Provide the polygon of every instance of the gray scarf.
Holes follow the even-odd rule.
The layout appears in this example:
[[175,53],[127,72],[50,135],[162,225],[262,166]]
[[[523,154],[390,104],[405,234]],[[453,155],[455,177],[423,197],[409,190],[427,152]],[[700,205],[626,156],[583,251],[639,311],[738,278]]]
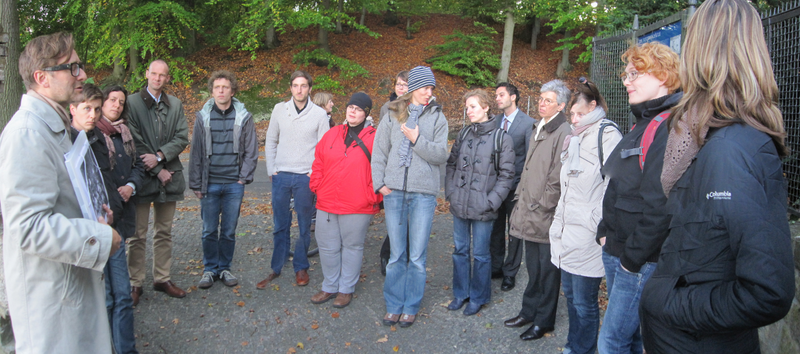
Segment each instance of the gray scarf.
[[603,119],[606,115],[602,107],[598,106],[592,111],[587,114],[576,124],[571,127],[572,131],[570,135],[566,136],[565,140],[562,146],[562,159],[566,157],[567,161],[564,165],[568,166],[568,176],[575,176],[583,171],[580,165],[580,134],[594,124]]
[[[404,135],[404,137],[399,150],[400,167],[410,167],[411,162],[413,155],[411,149],[411,143],[409,139]],[[423,105],[415,105],[411,102],[408,107],[409,112],[409,116],[407,120],[406,125],[409,129],[413,129],[417,126],[418,120],[425,106]]]

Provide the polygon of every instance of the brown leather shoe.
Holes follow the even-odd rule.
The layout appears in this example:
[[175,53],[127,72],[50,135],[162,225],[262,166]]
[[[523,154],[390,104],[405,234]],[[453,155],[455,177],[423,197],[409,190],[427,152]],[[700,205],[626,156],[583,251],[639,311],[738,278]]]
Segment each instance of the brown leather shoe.
[[343,293],[339,293],[335,300],[334,299],[333,307],[338,308],[343,308],[347,306],[348,306],[352,299],[352,293],[348,294]]
[[263,280],[258,283],[257,282],[256,288],[260,290],[262,290],[266,289],[269,283],[280,276],[279,272],[278,274],[273,272]]
[[296,273],[296,282],[298,286],[306,286],[309,282],[309,278],[308,274],[306,270],[301,270],[297,272]]
[[132,286],[131,289],[131,297],[133,301],[133,305],[131,306],[137,306],[139,302],[140,297],[143,293],[143,291],[142,287],[136,286]]
[[311,297],[311,302],[314,304],[321,304],[326,302],[333,298],[333,297],[338,294],[334,293],[329,293],[322,291],[321,291]]
[[178,287],[171,281],[160,283],[153,283],[153,290],[163,292],[169,296],[175,298],[182,298],[186,296],[186,292]]

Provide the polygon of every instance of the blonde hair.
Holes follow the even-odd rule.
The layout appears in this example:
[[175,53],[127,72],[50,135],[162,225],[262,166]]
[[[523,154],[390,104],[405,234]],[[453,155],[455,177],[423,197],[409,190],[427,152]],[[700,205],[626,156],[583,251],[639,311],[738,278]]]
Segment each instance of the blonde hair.
[[395,100],[389,103],[389,113],[390,117],[396,119],[400,124],[405,123],[409,116],[408,107],[411,100],[411,92],[407,92],[407,93],[399,97]]
[[684,91],[683,98],[673,110],[672,128],[677,128],[677,121],[689,114],[697,114],[697,125],[691,133],[701,147],[703,143],[699,133],[704,126],[721,127],[741,121],[771,136],[780,155],[785,156],[788,152],[784,142],[785,134],[782,115],[777,105],[779,94],[763,32],[762,22],[756,10],[745,0],[707,0],[698,9],[690,21],[681,61],[680,76]]
[[319,92],[314,95],[312,99],[312,102],[318,106],[322,107],[324,109],[328,102],[329,102],[333,99],[333,95],[329,93],[325,92]]
[[621,60],[626,63],[632,63],[636,70],[643,73],[650,73],[659,80],[665,81],[664,84],[670,94],[680,88],[680,82],[679,71],[680,59],[677,53],[664,44],[654,42],[650,42],[639,46],[633,43],[629,49],[621,55]]

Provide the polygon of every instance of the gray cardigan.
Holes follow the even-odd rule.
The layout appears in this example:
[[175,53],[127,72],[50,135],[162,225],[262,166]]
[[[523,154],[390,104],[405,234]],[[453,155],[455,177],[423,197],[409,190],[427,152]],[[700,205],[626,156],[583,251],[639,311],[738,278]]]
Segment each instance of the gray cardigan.
[[394,112],[391,111],[380,120],[374,143],[371,163],[373,184],[376,191],[385,186],[393,190],[402,190],[419,193],[437,195],[440,190],[440,165],[446,163],[448,157],[447,148],[448,123],[441,111],[441,106],[433,102],[425,107],[419,118],[418,124],[420,132],[416,142],[411,145],[413,155],[410,167],[400,167],[399,149],[404,136],[400,128],[402,124],[393,116]]

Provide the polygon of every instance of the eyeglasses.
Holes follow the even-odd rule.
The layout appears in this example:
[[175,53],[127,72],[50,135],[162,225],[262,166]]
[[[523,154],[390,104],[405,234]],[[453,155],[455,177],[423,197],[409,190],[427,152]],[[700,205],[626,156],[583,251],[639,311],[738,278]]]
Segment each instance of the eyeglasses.
[[80,71],[83,70],[85,71],[85,64],[78,62],[71,63],[67,63],[50,67],[45,68],[41,70],[48,71],[56,71],[69,70],[74,77],[78,77],[80,75]]
[[540,105],[543,101],[548,106],[553,104],[556,103],[556,102],[550,99],[542,97],[539,97],[538,102]]
[[630,72],[624,72],[620,75],[620,79],[621,79],[623,83],[627,80],[627,81],[632,83],[633,82],[639,77],[646,73],[641,73],[637,71],[634,71]]
[[404,88],[408,88],[408,84],[398,83],[396,83],[395,87],[401,88],[406,87]]

